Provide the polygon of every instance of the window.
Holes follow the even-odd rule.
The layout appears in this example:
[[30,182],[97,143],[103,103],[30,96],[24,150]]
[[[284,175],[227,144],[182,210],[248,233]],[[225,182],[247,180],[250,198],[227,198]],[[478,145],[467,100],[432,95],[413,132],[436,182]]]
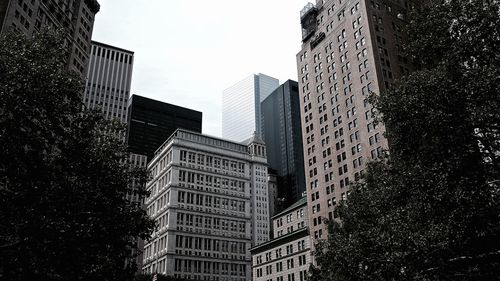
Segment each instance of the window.
[[343,19],[345,15],[345,10],[341,10],[337,15],[337,17],[339,21]]
[[294,262],[293,258],[289,259],[287,261],[287,269],[291,269],[294,268]]

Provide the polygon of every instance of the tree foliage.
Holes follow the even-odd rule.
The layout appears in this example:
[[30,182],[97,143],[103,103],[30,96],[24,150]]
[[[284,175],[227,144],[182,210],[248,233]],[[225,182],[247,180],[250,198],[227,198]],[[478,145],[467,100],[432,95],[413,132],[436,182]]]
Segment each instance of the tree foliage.
[[67,56],[63,36],[54,32],[43,32],[30,39],[18,34],[6,34],[0,40],[0,280],[131,280],[136,269],[132,266],[126,266],[125,260],[131,259],[136,237],[147,238],[154,225],[137,203],[130,202],[124,197],[133,190],[144,196],[143,184],[146,180],[146,171],[134,168],[127,161],[127,152],[122,140],[124,126],[114,121],[107,121],[98,112],[82,111],[81,95],[83,91],[83,83],[77,73],[69,72],[65,66]]
[[393,87],[374,98],[380,121],[384,123],[390,146],[390,157],[369,164],[363,181],[353,187],[347,203],[338,208],[343,222],[331,225],[328,240],[318,245],[316,253],[317,267],[311,268],[312,280],[497,280],[500,275],[500,163],[500,96],[499,92],[500,78],[500,5],[498,1],[449,1],[441,0],[419,6],[411,13],[406,32],[409,38],[405,48],[406,55],[415,62],[417,70],[399,80]]

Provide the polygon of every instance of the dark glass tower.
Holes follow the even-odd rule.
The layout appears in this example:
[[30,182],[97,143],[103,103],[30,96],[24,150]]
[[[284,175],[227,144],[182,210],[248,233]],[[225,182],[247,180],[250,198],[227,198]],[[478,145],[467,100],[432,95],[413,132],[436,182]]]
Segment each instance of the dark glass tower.
[[278,176],[278,196],[277,209],[283,208],[296,201],[302,198],[302,194],[305,190],[305,183],[303,153],[300,113],[300,102],[297,82],[288,80],[269,95],[261,104],[262,116],[262,122],[264,130],[263,138],[266,145],[266,149],[268,153],[267,158],[271,168],[275,170]]
[[202,129],[202,114],[201,112],[162,102],[133,94],[129,101],[128,112],[128,117],[127,144],[131,153],[147,156],[147,161],[152,159],[155,151],[165,142],[176,129],[180,128],[200,133]]

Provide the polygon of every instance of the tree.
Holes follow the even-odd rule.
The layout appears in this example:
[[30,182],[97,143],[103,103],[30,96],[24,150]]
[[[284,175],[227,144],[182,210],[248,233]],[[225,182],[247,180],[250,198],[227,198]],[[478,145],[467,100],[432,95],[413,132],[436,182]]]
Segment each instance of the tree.
[[131,280],[136,270],[133,266],[125,266],[125,261],[131,258],[137,236],[146,240],[155,226],[138,204],[126,200],[126,193],[134,190],[141,195],[146,195],[143,186],[147,178],[146,171],[132,167],[127,161],[128,154],[121,138],[125,127],[116,121],[107,121],[98,112],[82,111],[81,97],[84,84],[76,73],[68,72],[65,65],[67,55],[63,35],[47,31],[36,35],[31,40],[19,34],[6,34],[0,40],[0,280]]
[[342,220],[331,225],[328,240],[318,245],[316,253],[317,266],[311,269],[312,280],[492,280],[500,277],[500,165],[500,96],[498,89],[500,78],[500,55],[500,1],[449,1],[443,0],[417,6],[410,15],[407,29],[408,41],[405,46],[406,55],[416,64],[417,70],[400,80],[390,89],[372,98],[379,113],[379,120],[384,123],[390,146],[389,157],[369,164],[364,179],[353,187],[347,201],[338,208]]

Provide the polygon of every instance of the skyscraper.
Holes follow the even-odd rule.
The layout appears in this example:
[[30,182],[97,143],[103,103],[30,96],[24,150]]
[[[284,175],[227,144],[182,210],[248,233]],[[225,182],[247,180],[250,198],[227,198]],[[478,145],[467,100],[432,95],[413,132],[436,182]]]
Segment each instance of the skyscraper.
[[[86,75],[87,79],[85,92],[83,98],[83,102],[86,108],[93,109],[99,108],[103,113],[104,117],[108,119],[118,119],[123,122],[127,122],[127,108],[130,92],[134,57],[134,53],[130,51],[91,40],[91,48],[89,64]],[[130,264],[135,263],[139,271],[142,269],[142,251],[144,243],[141,239],[137,238],[137,258],[125,261]],[[146,155],[131,154],[128,159],[134,166],[141,167],[146,167],[147,159]],[[141,204],[143,199],[139,196],[137,192],[130,192],[125,196],[129,200]]]
[[388,145],[387,140],[383,138],[384,126],[373,121],[374,109],[367,99],[371,92],[379,93],[391,85],[396,78],[409,71],[410,66],[400,51],[401,31],[404,21],[408,1],[352,0],[318,0],[315,5],[309,3],[300,13],[302,29],[302,49],[297,55],[304,150],[306,173],[306,183],[311,233],[316,238],[326,238],[326,226],[323,220],[336,218],[335,206],[338,202],[347,198],[350,183],[359,178],[363,172],[367,162],[378,157]]
[[250,247],[267,241],[269,229],[267,191],[267,165],[265,155],[265,146],[254,136],[244,144],[212,137],[180,129],[161,145],[148,165],[153,177],[147,185],[150,195],[145,201],[147,212],[157,222],[158,228],[153,234],[152,238],[145,244],[143,269],[145,273],[161,273],[191,280],[251,280]]
[[87,75],[86,88],[83,101],[87,108],[94,108],[98,107],[102,109],[104,116],[110,119],[117,118],[126,123],[127,115],[127,105],[130,92],[134,54],[133,52],[94,41],[91,41],[91,51]]
[[132,155],[141,155],[147,157],[146,163],[153,158],[155,152],[165,140],[179,128],[201,133],[202,127],[202,113],[197,111],[136,95],[132,95],[129,101],[128,110],[128,117],[127,144]]
[[95,0],[66,0],[62,1],[48,0],[4,0],[0,2],[0,32],[4,33],[10,30],[16,30],[25,34],[31,35],[45,27],[56,28],[63,28],[67,33],[68,44],[70,49],[70,55],[68,59],[68,67],[76,71],[83,77],[85,76],[88,61],[95,14],[99,11],[100,7],[99,3]]
[[279,80],[263,74],[253,75],[249,76],[232,86],[223,91],[222,114],[222,138],[229,139],[235,141],[242,141],[248,138],[255,132],[262,138],[261,115],[261,102],[273,91],[279,86]]
[[261,104],[262,120],[263,129],[264,129],[263,137],[268,153],[267,158],[271,168],[277,172],[278,178],[278,197],[284,199],[284,208],[302,198],[302,194],[305,190],[304,163],[300,111],[300,101],[297,82],[288,80],[271,93]]

